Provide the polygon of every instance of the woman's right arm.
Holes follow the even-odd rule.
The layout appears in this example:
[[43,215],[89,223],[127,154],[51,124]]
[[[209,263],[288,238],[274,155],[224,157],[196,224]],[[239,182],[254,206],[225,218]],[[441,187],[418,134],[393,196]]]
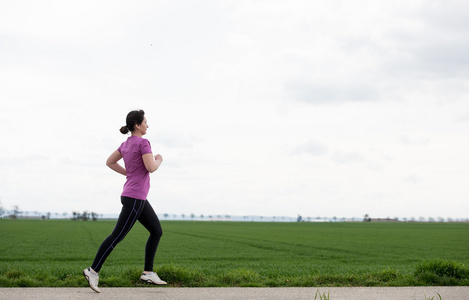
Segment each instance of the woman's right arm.
[[119,164],[118,163],[119,160],[123,158],[122,157],[121,153],[117,150],[111,154],[107,160],[106,165],[113,170],[125,176],[126,174],[126,169]]

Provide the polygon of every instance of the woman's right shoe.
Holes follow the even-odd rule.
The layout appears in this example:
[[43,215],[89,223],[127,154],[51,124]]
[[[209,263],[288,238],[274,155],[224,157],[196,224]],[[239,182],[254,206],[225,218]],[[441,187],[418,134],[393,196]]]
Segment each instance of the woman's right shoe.
[[157,285],[165,285],[168,283],[162,280],[161,280],[157,274],[158,273],[152,272],[154,273],[147,274],[143,273],[139,279],[145,282],[150,283]]

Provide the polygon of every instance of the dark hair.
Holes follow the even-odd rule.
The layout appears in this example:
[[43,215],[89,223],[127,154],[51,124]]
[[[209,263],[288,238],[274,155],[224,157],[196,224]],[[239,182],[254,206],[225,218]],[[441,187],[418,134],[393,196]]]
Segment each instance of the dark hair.
[[145,114],[143,110],[135,110],[128,113],[126,119],[126,125],[121,127],[119,131],[123,134],[127,134],[129,131],[133,131],[135,125],[139,125],[143,122],[144,118],[144,114]]

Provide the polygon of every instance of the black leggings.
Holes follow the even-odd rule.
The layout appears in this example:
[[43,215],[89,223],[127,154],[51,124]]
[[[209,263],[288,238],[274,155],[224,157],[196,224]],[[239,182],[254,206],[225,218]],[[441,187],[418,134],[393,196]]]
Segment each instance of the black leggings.
[[123,206],[115,227],[113,231],[102,243],[97,253],[91,268],[98,272],[99,272],[106,259],[116,246],[126,235],[131,229],[137,220],[151,233],[146,244],[145,253],[145,267],[144,271],[153,271],[153,265],[154,259],[159,242],[162,235],[162,229],[158,218],[150,204],[147,200],[140,200],[122,196],[121,201]]

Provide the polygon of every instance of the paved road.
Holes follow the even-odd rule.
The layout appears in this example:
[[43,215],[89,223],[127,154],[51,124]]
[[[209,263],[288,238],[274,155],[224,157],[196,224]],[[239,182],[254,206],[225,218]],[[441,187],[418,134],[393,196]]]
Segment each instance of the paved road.
[[53,299],[63,299],[67,300],[82,299],[165,299],[177,300],[188,299],[194,300],[227,299],[253,299],[257,300],[286,299],[303,299],[314,300],[317,293],[317,299],[321,299],[321,296],[329,294],[329,300],[353,300],[382,299],[439,300],[438,294],[445,300],[453,299],[462,300],[469,300],[469,287],[463,287],[350,287],[343,287],[295,288],[177,288],[165,287],[143,288],[101,288],[102,293],[98,294],[87,288],[0,288],[0,299]]

